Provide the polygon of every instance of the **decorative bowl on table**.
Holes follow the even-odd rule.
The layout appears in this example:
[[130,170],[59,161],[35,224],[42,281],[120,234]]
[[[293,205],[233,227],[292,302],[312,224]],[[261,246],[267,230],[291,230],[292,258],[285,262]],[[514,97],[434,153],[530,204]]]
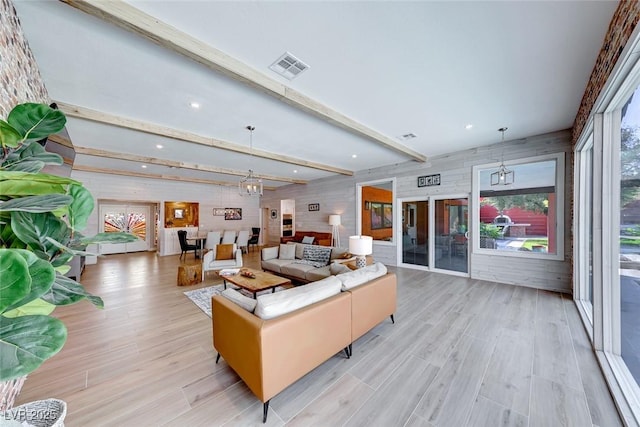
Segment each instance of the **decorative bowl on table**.
[[254,278],[256,277],[254,273],[248,270],[243,270],[240,272],[241,276],[249,278]]

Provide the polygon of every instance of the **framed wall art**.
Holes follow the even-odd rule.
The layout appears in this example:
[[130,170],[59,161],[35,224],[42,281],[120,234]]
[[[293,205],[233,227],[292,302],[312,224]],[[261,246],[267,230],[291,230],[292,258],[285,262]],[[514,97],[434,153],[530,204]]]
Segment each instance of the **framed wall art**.
[[308,211],[320,211],[320,204],[318,203],[311,203],[313,204],[308,204]]
[[225,208],[225,215],[224,213],[225,220],[241,220],[242,218],[242,208]]

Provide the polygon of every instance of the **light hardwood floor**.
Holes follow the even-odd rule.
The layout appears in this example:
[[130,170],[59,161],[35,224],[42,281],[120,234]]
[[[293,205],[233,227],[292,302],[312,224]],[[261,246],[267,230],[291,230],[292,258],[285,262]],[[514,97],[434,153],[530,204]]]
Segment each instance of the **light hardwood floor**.
[[[272,399],[267,425],[314,426],[592,426],[609,427],[621,424],[571,298],[556,293],[406,269],[393,269],[398,274],[398,305],[395,324],[385,321],[354,343],[353,357],[349,360],[339,353]],[[99,311],[86,302],[56,310],[69,328],[69,339],[63,350],[30,375],[16,404],[51,397],[63,398],[68,404],[67,426],[234,426],[261,425],[262,405],[222,359],[216,366],[209,318],[183,295],[183,291],[221,282],[211,273],[206,283],[187,288],[176,286],[178,256],[158,257],[152,253],[104,256],[97,265],[87,266],[81,281],[92,292],[103,297],[106,309]],[[246,266],[258,267],[257,251],[244,257]]]

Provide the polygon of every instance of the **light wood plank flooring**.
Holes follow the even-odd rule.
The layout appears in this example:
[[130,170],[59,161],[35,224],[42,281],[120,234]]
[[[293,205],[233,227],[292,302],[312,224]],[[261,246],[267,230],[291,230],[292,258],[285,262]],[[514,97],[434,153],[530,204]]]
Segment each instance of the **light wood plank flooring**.
[[[339,353],[272,399],[267,425],[314,426],[592,426],[609,427],[621,424],[572,300],[562,294],[406,269],[394,269],[398,275],[398,305],[395,325],[386,320],[356,342],[350,361]],[[68,402],[67,426],[236,426],[261,425],[262,405],[223,360],[216,366],[209,318],[183,295],[183,291],[221,282],[213,273],[204,284],[186,288],[176,286],[178,256],[158,257],[152,253],[103,256],[97,265],[87,266],[81,280],[90,291],[103,297],[106,309],[100,311],[85,302],[55,311],[69,327],[69,340],[62,351],[29,376],[17,404],[53,396]],[[257,251],[244,257],[246,266],[258,267]]]

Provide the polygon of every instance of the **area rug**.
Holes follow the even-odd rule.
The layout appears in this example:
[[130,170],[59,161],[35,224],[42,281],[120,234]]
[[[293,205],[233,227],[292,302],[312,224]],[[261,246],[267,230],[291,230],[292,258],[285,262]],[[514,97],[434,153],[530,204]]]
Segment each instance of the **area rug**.
[[[221,294],[225,288],[223,284],[221,284],[212,286],[188,291],[182,292],[206,314],[210,317],[212,316],[211,311],[211,300],[212,296]],[[230,285],[226,286],[237,290],[244,295],[253,299],[253,294],[243,289]],[[258,292],[257,295],[259,296],[266,293],[270,293],[273,291],[269,290]],[[275,288],[276,292],[285,289],[285,288],[279,286]]]

